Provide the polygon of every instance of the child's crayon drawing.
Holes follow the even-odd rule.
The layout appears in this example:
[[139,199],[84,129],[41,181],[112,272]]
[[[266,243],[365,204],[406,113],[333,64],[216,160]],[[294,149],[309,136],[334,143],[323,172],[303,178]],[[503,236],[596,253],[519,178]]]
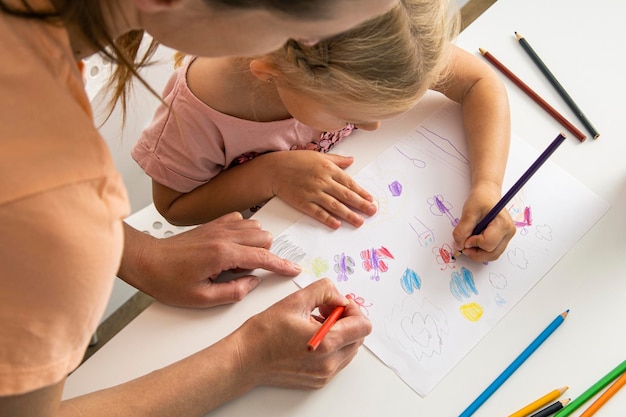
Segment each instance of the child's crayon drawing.
[[513,248],[507,251],[506,255],[510,263],[516,267],[525,271],[528,267],[529,262],[523,249],[516,247],[518,248]]
[[427,202],[430,207],[431,213],[436,216],[446,216],[450,222],[453,227],[457,225],[460,219],[455,217],[450,211],[453,207],[450,203],[444,200],[443,196],[439,194],[427,199]]
[[469,165],[469,160],[464,154],[451,140],[446,138],[431,130],[425,126],[421,126],[422,129],[428,133],[424,133],[419,131],[416,132],[421,136],[446,155],[455,159],[465,165]]
[[412,356],[418,361],[426,360],[436,355],[441,355],[449,329],[445,312],[425,299],[421,303],[413,299],[405,299],[402,304],[394,306],[390,314],[385,320],[385,331],[387,338],[399,344]]
[[350,298],[356,303],[364,314],[369,315],[369,311],[368,309],[374,305],[371,303],[366,303],[365,299],[363,297],[357,296],[353,293],[349,293]]
[[506,288],[508,284],[506,277],[502,274],[495,273],[490,271],[489,276],[489,281],[491,285],[493,288],[502,290]]
[[420,246],[426,247],[429,246],[435,242],[435,237],[433,231],[422,222],[417,217],[413,216],[409,221],[409,225],[413,232],[417,235]]
[[424,168],[426,167],[426,163],[422,160],[415,158],[411,157],[404,152],[400,149],[400,148],[396,147],[394,148],[403,156],[408,160],[417,168]]
[[404,272],[400,280],[402,289],[408,294],[413,294],[417,290],[421,289],[422,282],[420,277],[413,269],[407,268]]
[[478,291],[474,280],[473,273],[463,266],[460,271],[456,271],[452,272],[450,282],[450,291],[457,300],[462,301],[469,298],[474,295],[478,295]]
[[363,261],[362,266],[365,271],[372,272],[371,279],[376,281],[380,281],[380,273],[388,272],[388,267],[386,259],[395,259],[388,249],[383,246],[379,248],[374,248],[362,250],[360,254]]
[[444,270],[448,268],[454,269],[456,260],[453,255],[453,251],[451,247],[447,243],[439,247],[435,247],[432,251],[438,264],[441,265],[441,270]]
[[544,225],[540,225],[536,226],[536,230],[535,237],[538,239],[548,241],[552,241],[553,237],[552,234],[552,230],[550,226],[545,224]]
[[355,262],[353,258],[349,256],[347,256],[342,251],[342,253],[334,256],[334,260],[335,264],[334,266],[334,270],[337,274],[337,281],[348,281],[348,276],[354,273]]
[[401,195],[402,193],[402,187],[401,183],[396,180],[389,184],[388,187],[390,192],[393,197],[397,197]]
[[323,276],[327,272],[329,268],[327,263],[326,260],[320,257],[319,257],[312,259],[310,263],[309,268],[312,273],[319,278]]
[[[362,312],[372,321],[373,329],[364,344],[421,396],[426,396],[481,339],[541,278],[598,219],[608,208],[607,204],[583,185],[550,161],[544,164],[507,208],[519,229],[499,259],[485,264],[471,261],[466,255],[452,259],[453,232],[470,189],[469,165],[459,105],[448,102],[425,120],[416,120],[414,128],[408,127],[408,136],[402,137],[352,178],[373,195],[380,209],[359,228],[344,225],[332,231],[306,215],[275,239],[272,252],[307,266],[295,280],[302,287],[318,279],[323,267],[311,268],[316,259],[325,260],[328,265],[323,276],[330,277],[342,294],[355,294]],[[502,192],[506,191],[535,160],[540,152],[512,134],[509,159]],[[348,140],[366,140],[367,132],[357,131]],[[563,215],[563,207],[576,207],[575,216]]]
[[479,304],[475,302],[470,302],[472,303],[465,304],[460,307],[461,314],[468,320],[472,322],[476,322],[480,320],[484,312],[483,307]]

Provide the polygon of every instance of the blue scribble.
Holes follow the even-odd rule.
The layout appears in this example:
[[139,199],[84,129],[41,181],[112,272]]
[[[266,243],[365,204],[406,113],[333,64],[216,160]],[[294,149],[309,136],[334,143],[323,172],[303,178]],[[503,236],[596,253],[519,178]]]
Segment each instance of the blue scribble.
[[451,275],[450,288],[452,294],[457,300],[461,301],[465,298],[469,298],[472,293],[478,296],[478,292],[475,285],[472,272],[466,268],[462,267],[460,272],[455,270]]
[[404,272],[402,277],[400,281],[403,289],[406,293],[411,294],[417,289],[417,290],[421,289],[421,279],[417,273],[408,267]]

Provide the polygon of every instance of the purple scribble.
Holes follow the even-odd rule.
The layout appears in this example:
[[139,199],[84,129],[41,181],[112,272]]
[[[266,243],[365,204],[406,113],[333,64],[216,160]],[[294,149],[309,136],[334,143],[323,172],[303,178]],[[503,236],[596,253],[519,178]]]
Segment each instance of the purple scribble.
[[402,185],[398,181],[394,181],[388,185],[388,187],[392,195],[392,196],[396,197],[401,195],[402,191]]
[[347,256],[343,253],[340,255],[335,255],[334,260],[335,262],[334,269],[337,274],[337,282],[348,281],[348,275],[354,274],[354,269],[355,263],[352,257]]
[[380,273],[388,271],[388,266],[383,259],[394,259],[394,257],[388,249],[382,246],[378,249],[374,248],[368,249],[361,251],[360,255],[363,260],[362,267],[368,272],[373,271],[373,275],[369,278],[376,281],[380,281]]
[[[417,132],[436,147],[442,151],[442,152],[463,163],[469,165],[469,161],[467,157],[461,153],[461,151],[448,139],[443,137],[431,130],[422,125],[421,127],[428,132],[435,136],[441,141],[442,141],[444,146],[437,144],[434,140],[430,138],[426,135],[418,131]],[[443,146],[448,147],[450,150],[446,150]]]
[[[431,212],[436,215],[445,215],[450,221],[452,226],[455,227],[458,223],[460,219],[453,216],[450,211],[451,205],[443,200],[443,197],[440,195],[433,196],[434,200],[429,198],[429,204],[431,204]],[[437,212],[432,211],[432,207],[436,208]]]

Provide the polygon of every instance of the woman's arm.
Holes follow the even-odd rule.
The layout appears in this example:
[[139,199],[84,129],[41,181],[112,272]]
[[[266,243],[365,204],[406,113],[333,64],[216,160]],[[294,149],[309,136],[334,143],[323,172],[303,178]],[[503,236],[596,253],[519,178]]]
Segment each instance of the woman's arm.
[[[13,417],[159,417],[202,416],[211,410],[245,393],[254,387],[264,385],[306,389],[317,389],[325,385],[352,360],[371,328],[371,323],[363,315],[356,304],[342,296],[330,281],[326,279],[318,281],[290,295],[244,323],[239,329],[210,347],[166,367],[121,385],[65,401],[59,405],[63,382],[20,396],[0,397],[0,410]],[[315,351],[307,350],[307,342],[322,324],[311,314],[318,307],[325,316],[337,305],[346,305],[343,317],[334,325]]]
[[515,233],[515,227],[508,213],[504,209],[484,232],[476,236],[470,236],[474,227],[500,199],[502,192],[501,188],[507,161],[510,139],[510,117],[508,99],[504,85],[492,69],[479,59],[458,47],[454,48],[448,75],[443,84],[435,89],[462,105],[463,123],[468,144],[471,179],[470,193],[465,203],[460,221],[453,233],[456,248],[472,259],[480,262],[498,259]]

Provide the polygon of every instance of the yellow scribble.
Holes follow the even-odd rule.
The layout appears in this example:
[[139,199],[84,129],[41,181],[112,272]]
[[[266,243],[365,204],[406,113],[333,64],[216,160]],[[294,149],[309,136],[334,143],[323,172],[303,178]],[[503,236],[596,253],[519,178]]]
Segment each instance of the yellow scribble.
[[462,305],[460,308],[461,312],[466,319],[473,322],[477,322],[482,316],[484,312],[483,308],[477,302],[473,302],[468,304]]
[[318,257],[314,259],[313,259],[311,263],[311,269],[315,276],[319,278],[327,272],[329,268],[327,262],[322,258]]

